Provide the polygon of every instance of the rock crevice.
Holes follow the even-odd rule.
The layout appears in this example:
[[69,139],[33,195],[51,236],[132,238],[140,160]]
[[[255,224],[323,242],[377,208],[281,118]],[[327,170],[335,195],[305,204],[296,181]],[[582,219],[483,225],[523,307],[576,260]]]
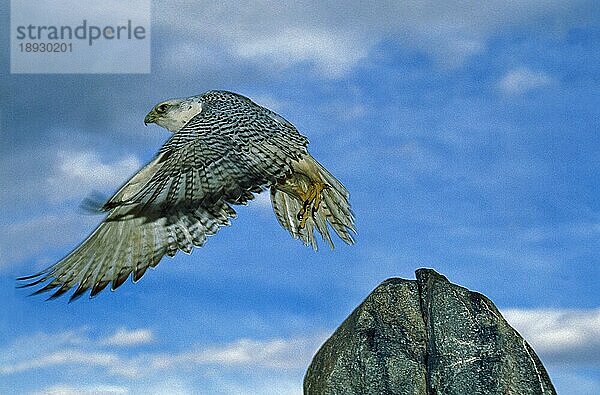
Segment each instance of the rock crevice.
[[490,300],[480,294],[449,282],[445,277],[430,269],[418,269],[415,280],[392,278],[384,281],[359,305],[317,352],[305,376],[304,394],[407,394],[422,395],[457,394],[556,394],[544,367],[533,350],[505,320]]

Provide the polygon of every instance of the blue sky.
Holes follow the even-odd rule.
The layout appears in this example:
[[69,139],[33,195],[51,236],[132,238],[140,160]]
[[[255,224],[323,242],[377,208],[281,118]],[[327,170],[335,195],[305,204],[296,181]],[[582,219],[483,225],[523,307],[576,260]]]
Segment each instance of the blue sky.
[[[308,2],[291,6],[272,2],[251,3],[153,2],[151,75],[9,75],[9,2],[0,3],[2,45],[0,55],[0,171],[3,224],[0,245],[0,392],[137,394],[144,393],[298,394],[309,360],[320,345],[377,284],[389,277],[413,278],[418,267],[433,267],[452,281],[488,295],[541,356],[560,394],[600,394],[600,188],[600,139],[600,12],[597,1],[490,1],[480,4],[459,1],[435,2]],[[143,127],[143,117],[153,105],[167,98],[195,95],[212,88],[237,91],[282,114],[310,139],[309,151],[348,187],[357,220],[357,245],[315,252],[294,240],[278,225],[266,195],[238,210],[239,218],[191,255],[166,258],[137,284],[126,283],[116,293],[104,292],[92,300],[46,302],[14,288],[15,277],[32,273],[60,259],[101,220],[78,209],[81,200],[95,191],[107,196],[152,156],[169,135],[155,126]]]

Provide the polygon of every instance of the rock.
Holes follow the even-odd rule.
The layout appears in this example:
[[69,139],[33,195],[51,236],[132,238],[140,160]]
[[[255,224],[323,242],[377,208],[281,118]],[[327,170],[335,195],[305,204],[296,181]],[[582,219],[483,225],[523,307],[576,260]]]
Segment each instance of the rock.
[[556,394],[545,369],[535,353],[522,337],[507,323],[491,301],[482,295],[451,283],[443,276],[430,269],[419,269],[416,273],[417,280],[389,279],[380,284],[355,310],[323,345],[317,353],[308,369],[304,381],[304,394],[422,394],[426,395],[457,394]]
[[427,338],[420,310],[418,284],[414,281],[399,279],[389,279],[375,289],[359,307],[354,311],[325,343],[318,352],[310,366],[304,382],[305,394],[364,394],[367,389],[369,393],[384,394],[390,393],[407,394],[426,394],[426,342]]

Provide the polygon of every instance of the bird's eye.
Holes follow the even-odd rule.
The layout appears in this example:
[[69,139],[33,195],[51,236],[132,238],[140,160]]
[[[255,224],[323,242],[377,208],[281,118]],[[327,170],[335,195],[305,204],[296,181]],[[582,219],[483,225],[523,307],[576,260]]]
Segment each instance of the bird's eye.
[[169,105],[165,103],[164,103],[156,107],[156,112],[160,113],[164,113],[168,109]]

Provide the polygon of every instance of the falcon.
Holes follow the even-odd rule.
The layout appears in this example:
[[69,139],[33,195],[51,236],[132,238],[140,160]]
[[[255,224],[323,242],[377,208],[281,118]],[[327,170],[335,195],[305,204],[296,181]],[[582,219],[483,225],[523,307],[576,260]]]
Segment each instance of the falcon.
[[188,254],[196,247],[203,246],[208,236],[214,235],[236,215],[233,205],[246,204],[262,191],[269,189],[272,206],[279,223],[295,238],[317,250],[316,231],[333,250],[334,245],[330,233],[330,227],[346,244],[353,244],[356,231],[346,188],[307,152],[308,140],[289,122],[281,116],[241,95],[225,91],[209,91],[199,95],[181,99],[172,99],[157,104],[145,117],[144,124],[154,123],[173,133],[153,159],[119,189],[108,201],[97,208],[107,216],[85,241],[59,262],[34,275],[19,278],[20,287],[41,286],[32,295],[52,291],[51,300],[76,287],[70,302],[87,292],[93,297],[109,285],[115,291],[130,275],[135,284],[148,269],[156,267],[165,255],[172,257],[180,250]]

